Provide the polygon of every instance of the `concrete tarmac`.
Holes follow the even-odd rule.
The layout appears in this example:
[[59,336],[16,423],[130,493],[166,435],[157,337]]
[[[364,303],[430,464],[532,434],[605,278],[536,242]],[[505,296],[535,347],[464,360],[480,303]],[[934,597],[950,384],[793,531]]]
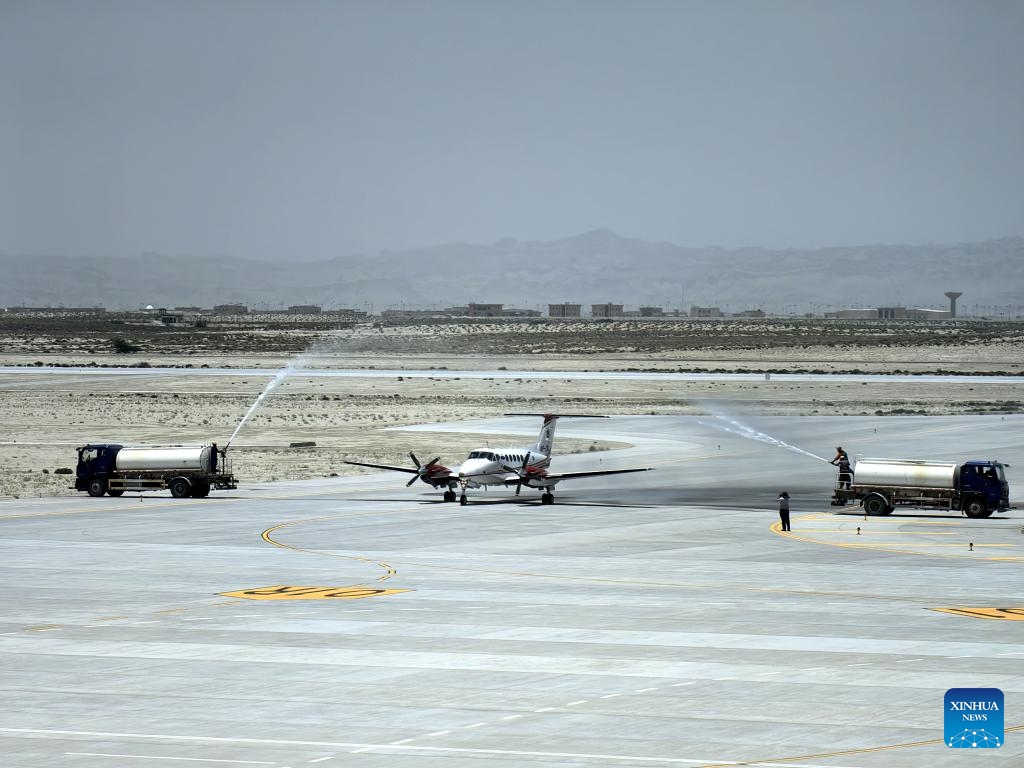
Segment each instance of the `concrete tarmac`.
[[[709,418],[652,416],[560,421],[557,435],[627,442],[633,449],[557,457],[552,470],[653,466],[657,471],[562,483],[553,506],[541,506],[537,492],[470,491],[470,505],[446,504],[422,483],[407,490],[398,473],[241,487],[193,501],[163,494],[0,501],[0,763],[7,768],[109,768],[143,766],[389,766],[818,766],[859,768],[962,765],[963,756],[943,744],[944,692],[953,687],[996,687],[1005,692],[1005,745],[977,759],[999,766],[1024,765],[1024,620],[1024,509],[974,521],[956,514],[912,509],[879,519],[828,505],[835,469],[813,457],[735,434],[736,426]],[[1021,417],[764,418],[741,425],[827,458],[840,443],[853,455],[938,459],[994,458],[1010,463],[1011,500],[1022,506],[1024,451]],[[509,434],[509,445],[528,444],[537,437],[537,419],[511,418],[423,428]],[[778,532],[775,495],[785,488],[793,498],[792,533]]]

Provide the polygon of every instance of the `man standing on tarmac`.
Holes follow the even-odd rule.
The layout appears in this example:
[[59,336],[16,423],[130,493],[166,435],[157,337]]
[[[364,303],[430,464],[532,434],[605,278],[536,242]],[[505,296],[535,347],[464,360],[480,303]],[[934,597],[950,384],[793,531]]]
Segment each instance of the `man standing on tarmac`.
[[779,508],[779,513],[782,527],[782,531],[790,531],[790,498],[787,491],[781,491],[778,498]]

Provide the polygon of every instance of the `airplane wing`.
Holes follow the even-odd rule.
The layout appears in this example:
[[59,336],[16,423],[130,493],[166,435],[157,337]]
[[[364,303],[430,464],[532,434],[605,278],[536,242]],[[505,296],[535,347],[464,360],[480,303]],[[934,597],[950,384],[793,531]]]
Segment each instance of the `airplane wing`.
[[419,472],[418,468],[402,467],[398,466],[377,464],[357,462],[345,460],[343,463],[353,465],[401,472],[413,474],[418,474]]
[[[548,474],[527,477],[522,480],[523,484],[534,488],[552,487],[562,480],[584,478],[654,470],[651,468],[634,468],[632,469],[602,470]],[[518,484],[520,479],[506,479],[505,484],[510,486]]]

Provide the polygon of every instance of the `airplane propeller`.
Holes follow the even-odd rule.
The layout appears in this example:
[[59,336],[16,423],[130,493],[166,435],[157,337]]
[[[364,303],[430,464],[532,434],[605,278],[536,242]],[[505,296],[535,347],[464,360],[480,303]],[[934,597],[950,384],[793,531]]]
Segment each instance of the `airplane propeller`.
[[520,495],[524,479],[528,476],[527,468],[531,457],[528,451],[520,468],[514,468],[503,464],[503,469],[509,472],[516,474],[518,478],[516,485],[515,495],[518,496]]
[[405,486],[409,487],[414,484],[417,480],[428,476],[431,472],[432,468],[439,460],[439,456],[425,464],[421,464],[413,452],[410,451],[409,455],[417,469],[416,473]]

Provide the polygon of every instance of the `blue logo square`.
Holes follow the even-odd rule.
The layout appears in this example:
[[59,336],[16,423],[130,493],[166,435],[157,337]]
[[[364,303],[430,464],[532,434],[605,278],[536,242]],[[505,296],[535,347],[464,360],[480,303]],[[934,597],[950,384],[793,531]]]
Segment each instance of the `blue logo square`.
[[1002,690],[995,688],[953,688],[946,692],[944,702],[945,711],[944,726],[944,734],[947,747],[968,749],[997,748],[1004,744],[1004,696]]

